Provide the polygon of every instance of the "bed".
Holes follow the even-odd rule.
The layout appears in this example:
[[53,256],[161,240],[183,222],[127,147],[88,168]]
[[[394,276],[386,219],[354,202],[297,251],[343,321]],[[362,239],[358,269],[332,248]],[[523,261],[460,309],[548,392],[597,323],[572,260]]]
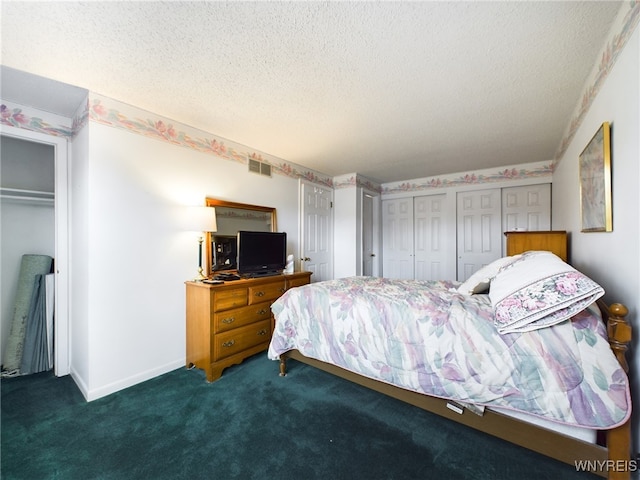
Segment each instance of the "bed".
[[286,359],[295,359],[432,412],[564,462],[610,478],[628,478],[635,465],[630,459],[630,426],[631,404],[625,354],[632,332],[624,317],[629,313],[622,304],[607,306],[599,300],[604,292],[599,285],[549,252],[530,251],[496,260],[463,283],[451,281],[411,281],[369,277],[354,277],[321,282],[290,290],[271,306],[276,320],[268,356],[280,361],[280,375],[286,375]]

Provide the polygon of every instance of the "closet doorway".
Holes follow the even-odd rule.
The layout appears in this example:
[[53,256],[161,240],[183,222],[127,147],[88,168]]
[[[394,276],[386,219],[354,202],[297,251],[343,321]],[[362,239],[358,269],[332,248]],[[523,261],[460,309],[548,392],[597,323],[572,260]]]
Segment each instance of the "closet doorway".
[[[66,138],[54,137],[31,131],[3,125],[0,129],[0,137],[14,148],[18,148],[22,145],[26,149],[32,148],[39,151],[50,152],[53,169],[53,231],[47,230],[54,237],[50,240],[53,244],[55,294],[54,305],[54,370],[56,377],[70,374],[69,345],[69,224],[68,186],[68,146]],[[28,197],[30,193],[18,192],[7,192],[2,194]],[[31,197],[39,197],[37,182]],[[3,237],[11,233],[3,230]],[[5,282],[11,281],[5,278]],[[5,252],[3,247],[3,257]],[[11,311],[11,320],[13,316]]]

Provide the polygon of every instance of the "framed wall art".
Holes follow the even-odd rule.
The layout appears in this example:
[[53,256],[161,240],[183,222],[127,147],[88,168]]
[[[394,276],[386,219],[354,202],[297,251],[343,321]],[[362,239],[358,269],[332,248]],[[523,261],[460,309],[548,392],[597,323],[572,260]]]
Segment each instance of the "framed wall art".
[[604,122],[579,156],[579,165],[580,187],[582,232],[612,232],[611,162],[611,151],[610,126],[609,122]]

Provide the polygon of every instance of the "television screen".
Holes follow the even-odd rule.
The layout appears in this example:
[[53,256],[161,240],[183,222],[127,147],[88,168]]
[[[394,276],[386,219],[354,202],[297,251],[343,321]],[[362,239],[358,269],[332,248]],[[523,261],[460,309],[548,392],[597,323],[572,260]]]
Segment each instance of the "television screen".
[[286,232],[271,232],[239,231],[237,237],[237,253],[238,257],[237,268],[240,275],[256,276],[261,275],[274,275],[282,272],[286,265]]

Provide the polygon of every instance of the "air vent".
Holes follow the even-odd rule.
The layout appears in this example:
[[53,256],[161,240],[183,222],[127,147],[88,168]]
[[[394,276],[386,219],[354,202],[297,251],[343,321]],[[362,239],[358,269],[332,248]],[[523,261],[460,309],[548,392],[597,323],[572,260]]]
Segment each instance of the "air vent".
[[248,164],[249,172],[256,173],[266,176],[271,177],[271,171],[272,169],[270,164],[263,162],[257,160],[252,158],[248,158]]
[[261,163],[260,168],[260,173],[263,175],[271,177],[271,164]]
[[261,164],[258,160],[249,159],[248,166],[249,164],[249,171],[255,173],[260,173],[261,168]]

